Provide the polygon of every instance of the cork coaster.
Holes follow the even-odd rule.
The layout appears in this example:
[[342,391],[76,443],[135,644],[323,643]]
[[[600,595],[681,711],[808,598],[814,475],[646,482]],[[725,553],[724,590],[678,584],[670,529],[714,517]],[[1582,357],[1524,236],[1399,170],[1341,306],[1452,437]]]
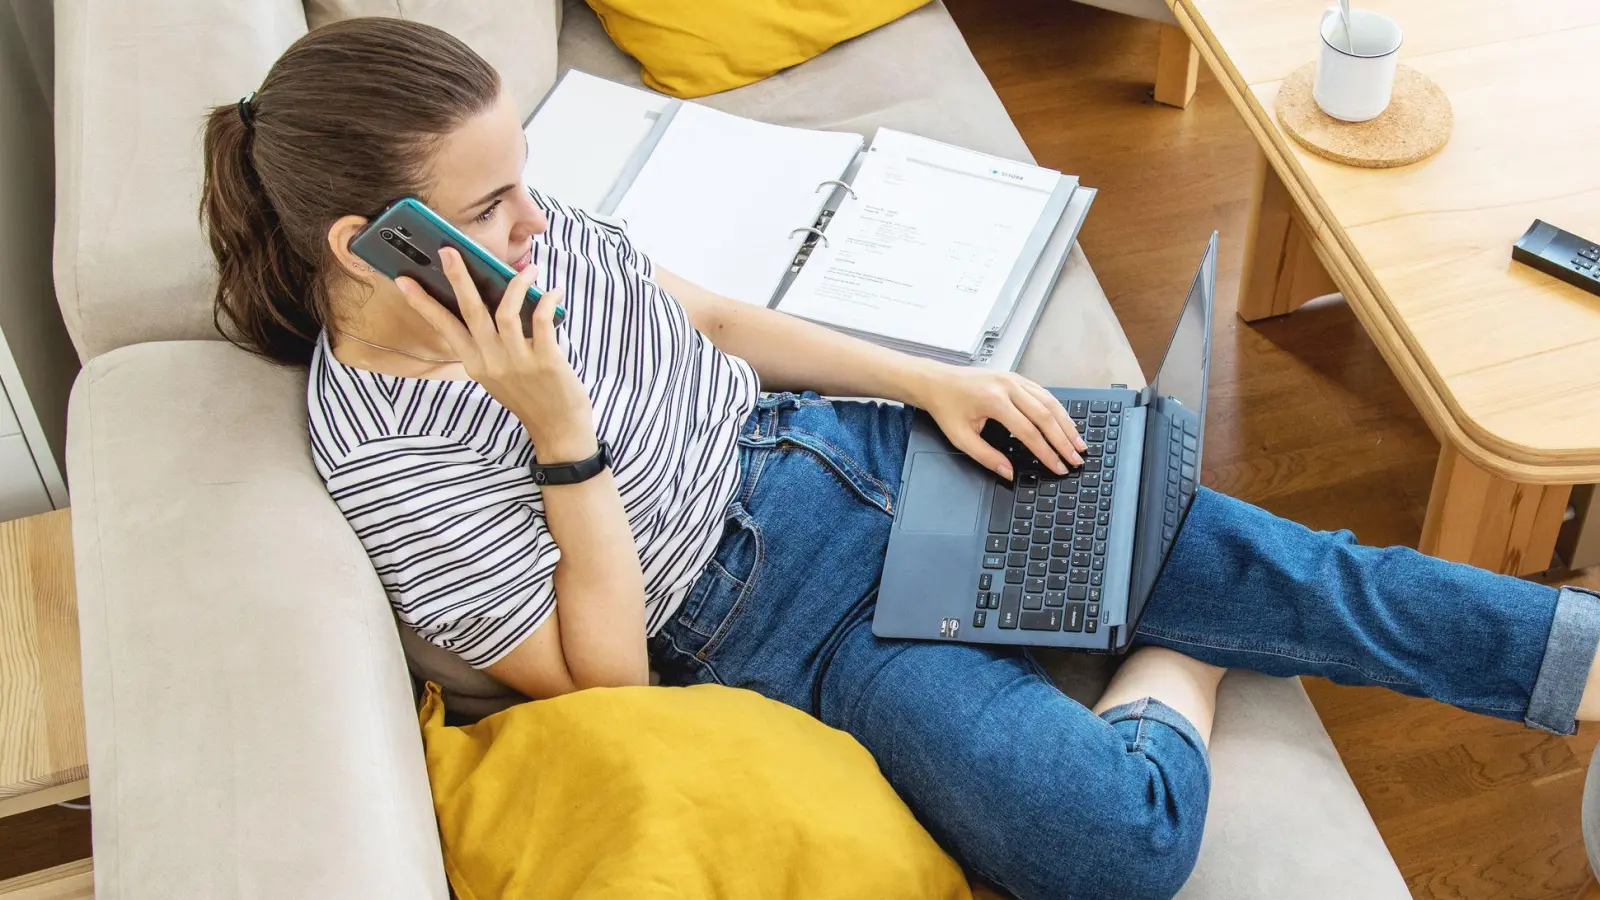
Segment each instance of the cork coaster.
[[1367,168],[1386,168],[1407,165],[1435,154],[1447,141],[1454,121],[1451,104],[1439,86],[1418,71],[1404,65],[1399,65],[1390,104],[1384,112],[1368,122],[1346,123],[1325,114],[1315,102],[1312,89],[1316,63],[1310,63],[1294,71],[1281,85],[1276,103],[1279,122],[1288,134],[1314,154],[1348,165]]

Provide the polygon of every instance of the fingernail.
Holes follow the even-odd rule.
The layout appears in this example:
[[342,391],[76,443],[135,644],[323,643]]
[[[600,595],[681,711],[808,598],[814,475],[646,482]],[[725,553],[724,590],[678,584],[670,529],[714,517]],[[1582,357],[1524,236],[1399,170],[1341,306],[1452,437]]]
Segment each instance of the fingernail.
[[1064,475],[1067,470],[1067,466],[1063,463],[1058,461],[1051,467],[1057,474]]
[[1012,466],[1003,462],[1000,468],[1000,473],[1005,479],[1010,480],[1014,478]]

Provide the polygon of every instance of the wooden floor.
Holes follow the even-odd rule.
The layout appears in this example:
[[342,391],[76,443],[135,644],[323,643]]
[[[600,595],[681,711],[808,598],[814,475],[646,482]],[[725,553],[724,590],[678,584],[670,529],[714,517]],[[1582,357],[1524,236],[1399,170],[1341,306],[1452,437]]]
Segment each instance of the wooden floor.
[[[1203,67],[1198,95],[1186,111],[1154,105],[1148,98],[1158,41],[1157,25],[1060,0],[945,0],[1039,163],[1073,173],[1101,190],[1081,240],[1146,372],[1158,361],[1206,239],[1213,228],[1220,232],[1219,296],[1204,471],[1204,483],[1320,529],[1351,528],[1366,543],[1416,545],[1438,446],[1350,312],[1337,302],[1248,326],[1234,316],[1255,144],[1225,96]],[[1594,726],[1565,739],[1425,701],[1316,681],[1307,687],[1416,898],[1573,899],[1589,878],[1580,835],[1579,805],[1585,769],[1600,732]],[[1600,571],[1577,579],[1600,587]]]
[[[1156,25],[1059,0],[946,0],[1037,159],[1102,190],[1081,239],[1146,371],[1158,359],[1206,238],[1213,229],[1221,231],[1220,291],[1205,473],[1205,483],[1317,528],[1351,528],[1369,544],[1416,544],[1438,447],[1350,313],[1337,303],[1248,327],[1231,314],[1240,270],[1254,144],[1219,88],[1203,70],[1198,96],[1186,111],[1155,106],[1147,99],[1158,39]],[[1417,898],[1572,899],[1588,878],[1578,827],[1583,770],[1600,731],[1564,739],[1379,691],[1311,683],[1307,687]],[[0,822],[0,878],[74,859],[88,852],[87,814],[52,808]],[[1600,573],[1588,573],[1587,583],[1600,586]]]

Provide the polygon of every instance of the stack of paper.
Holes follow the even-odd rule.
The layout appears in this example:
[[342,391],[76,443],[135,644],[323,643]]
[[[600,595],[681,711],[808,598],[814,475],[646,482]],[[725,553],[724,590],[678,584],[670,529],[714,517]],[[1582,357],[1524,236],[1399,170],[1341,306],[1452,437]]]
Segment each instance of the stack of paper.
[[1050,170],[970,151],[896,131],[880,129],[824,236],[781,298],[776,308],[892,347],[962,363],[971,362],[1008,321],[1019,292],[1065,208],[1077,181]]

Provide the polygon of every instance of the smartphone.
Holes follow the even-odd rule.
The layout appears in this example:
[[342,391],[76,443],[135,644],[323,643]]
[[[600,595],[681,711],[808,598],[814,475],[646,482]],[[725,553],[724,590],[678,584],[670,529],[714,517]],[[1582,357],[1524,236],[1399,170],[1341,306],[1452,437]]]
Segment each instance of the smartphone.
[[[461,315],[452,286],[441,267],[439,251],[447,246],[459,251],[468,274],[490,314],[494,315],[516,272],[414,197],[405,197],[391,203],[351,241],[350,248],[363,261],[391,279],[404,275],[412,278],[460,319]],[[523,301],[521,316],[524,333],[531,333],[531,317],[542,293],[537,288],[530,286]],[[564,308],[557,306],[554,323],[559,326],[566,316]]]

